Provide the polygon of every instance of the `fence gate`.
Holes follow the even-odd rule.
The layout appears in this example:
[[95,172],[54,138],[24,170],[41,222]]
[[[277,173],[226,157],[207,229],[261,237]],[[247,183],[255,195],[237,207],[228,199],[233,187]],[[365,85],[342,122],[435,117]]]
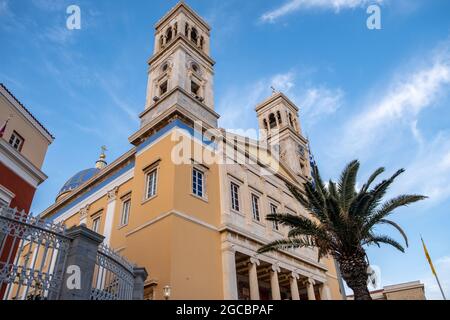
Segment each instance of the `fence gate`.
[[[0,300],[32,300],[57,299],[62,281],[64,266],[70,241],[66,234],[66,228],[61,224],[55,224],[40,220],[24,212],[4,206],[0,206]],[[63,266],[63,268],[56,268],[56,266]]]

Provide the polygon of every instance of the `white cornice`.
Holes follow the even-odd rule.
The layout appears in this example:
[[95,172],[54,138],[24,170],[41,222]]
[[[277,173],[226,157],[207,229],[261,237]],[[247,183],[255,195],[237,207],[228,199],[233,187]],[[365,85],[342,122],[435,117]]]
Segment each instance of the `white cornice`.
[[[134,174],[134,168],[132,168],[126,172],[97,191],[65,212],[60,216],[55,219],[55,222],[62,222],[68,219],[72,216],[80,211],[85,206],[94,202],[107,194],[107,192],[123,184],[133,178]],[[41,218],[46,218],[51,214],[47,212],[46,214],[41,214]]]
[[6,166],[12,170],[24,180],[35,188],[40,184],[48,178],[40,169],[35,166],[27,159],[3,139],[0,139],[0,161]]
[[19,103],[15,97],[2,86],[0,86],[0,91],[1,95],[5,97],[8,102],[35,128],[48,142],[50,144],[54,141],[54,137],[50,135],[47,131],[29,112],[29,111],[24,108],[24,106]]

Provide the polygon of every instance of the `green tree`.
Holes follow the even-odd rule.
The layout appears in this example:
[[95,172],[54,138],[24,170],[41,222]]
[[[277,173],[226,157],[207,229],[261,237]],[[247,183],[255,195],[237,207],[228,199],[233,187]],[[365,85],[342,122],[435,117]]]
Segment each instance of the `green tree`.
[[384,172],[384,168],[377,169],[369,178],[359,191],[356,187],[356,181],[360,163],[356,159],[346,166],[337,183],[330,180],[327,187],[323,182],[317,167],[313,167],[313,181],[305,183],[302,191],[289,183],[287,186],[294,196],[306,209],[312,216],[312,218],[283,213],[271,214],[267,216],[267,221],[275,221],[289,228],[288,237],[268,244],[259,249],[259,253],[276,250],[304,247],[318,247],[319,260],[326,255],[332,255],[339,264],[342,276],[349,287],[353,290],[355,300],[371,300],[367,286],[368,278],[367,270],[368,266],[367,257],[364,247],[368,245],[388,244],[404,253],[404,247],[390,236],[375,234],[375,228],[380,225],[389,225],[397,230],[404,239],[407,247],[408,243],[407,236],[400,226],[388,218],[396,208],[407,205],[427,198],[420,195],[401,195],[382,203],[383,198],[389,187],[404,170],[399,170],[390,178],[382,181],[371,188],[377,177]]

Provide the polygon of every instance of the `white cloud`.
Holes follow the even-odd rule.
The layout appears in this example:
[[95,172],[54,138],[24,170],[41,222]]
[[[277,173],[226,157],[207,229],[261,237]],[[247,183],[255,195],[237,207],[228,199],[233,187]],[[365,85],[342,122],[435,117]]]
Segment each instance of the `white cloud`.
[[5,0],[0,0],[0,16],[8,14],[9,12],[8,2]]
[[271,80],[271,86],[277,90],[277,91],[284,92],[289,92],[295,85],[294,81],[295,79],[295,74],[291,71],[292,72],[287,72],[289,73],[275,75]]
[[316,121],[319,117],[329,115],[334,113],[341,107],[343,103],[344,93],[341,89],[331,89],[324,86],[319,86],[315,87],[309,87],[300,92],[300,95],[295,98],[301,108],[303,115],[307,118],[306,122],[310,124]]
[[32,0],[32,3],[38,8],[45,11],[63,11],[65,14],[65,8],[69,5],[64,1],[44,0]]
[[[346,131],[344,139],[344,144],[353,151],[369,147],[373,147],[373,143],[387,134],[389,129],[398,128],[406,120],[410,123],[414,123],[422,110],[432,106],[443,96],[449,91],[450,83],[450,51],[447,44],[434,54],[429,64],[405,74],[398,75],[397,79],[388,88],[384,94],[377,95],[381,97],[362,112],[353,118],[347,125]],[[417,131],[413,130],[413,134],[417,134]]]
[[333,10],[337,12],[344,9],[351,9],[371,4],[375,2],[380,3],[384,0],[290,0],[278,8],[267,12],[263,14],[260,18],[261,21],[266,22],[274,22],[279,18],[297,11],[303,10],[316,9]]
[[[337,89],[329,88],[323,85],[304,85],[300,87],[296,85],[296,74],[293,70],[285,73],[276,74],[270,77],[262,78],[252,84],[237,88],[230,88],[226,94],[221,96],[218,105],[218,112],[221,113],[220,125],[228,129],[245,129],[252,127],[256,124],[256,115],[254,108],[270,96],[272,86],[277,92],[282,92],[296,104],[300,109],[300,113],[303,118],[302,122],[308,122],[309,124],[315,121],[321,116],[332,114],[341,106],[344,94],[341,89]],[[253,123],[249,123],[249,119],[253,119]],[[249,93],[243,96],[242,92]]]
[[[448,299],[450,295],[450,256],[445,256],[435,261],[434,265],[439,277],[439,279],[443,288],[444,293]],[[443,300],[439,287],[435,278],[432,274],[430,269],[430,271],[427,275],[423,277],[422,282],[424,282],[427,299],[432,300]]]
[[424,194],[430,198],[424,204],[434,204],[450,197],[450,133],[441,132],[429,143],[422,145],[421,149],[412,161],[410,165],[406,166],[407,174],[403,176],[395,188],[402,192],[411,192]]

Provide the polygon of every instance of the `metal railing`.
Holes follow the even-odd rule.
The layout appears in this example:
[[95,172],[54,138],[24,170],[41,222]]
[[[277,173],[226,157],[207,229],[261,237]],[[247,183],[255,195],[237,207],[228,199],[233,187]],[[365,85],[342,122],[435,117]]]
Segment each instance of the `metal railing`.
[[131,300],[133,292],[134,276],[133,270],[135,266],[129,262],[105,245],[101,244],[98,249],[92,285],[91,300]]
[[[100,244],[103,237],[88,229],[83,225],[66,230],[65,225],[43,221],[24,212],[4,206],[0,206],[0,300],[39,300],[76,299],[89,300],[120,300],[143,299],[143,285],[147,274],[144,268],[138,268],[129,262],[104,244]],[[78,266],[80,280],[82,273],[87,281],[79,281],[80,287],[76,288],[72,285],[64,285],[71,276],[69,267]],[[97,240],[92,241],[94,234]]]
[[62,281],[62,269],[58,272],[56,266],[64,265],[70,240],[65,234],[67,229],[61,224],[56,224],[43,221],[24,212],[4,206],[0,206],[0,300],[32,300],[57,299]]

